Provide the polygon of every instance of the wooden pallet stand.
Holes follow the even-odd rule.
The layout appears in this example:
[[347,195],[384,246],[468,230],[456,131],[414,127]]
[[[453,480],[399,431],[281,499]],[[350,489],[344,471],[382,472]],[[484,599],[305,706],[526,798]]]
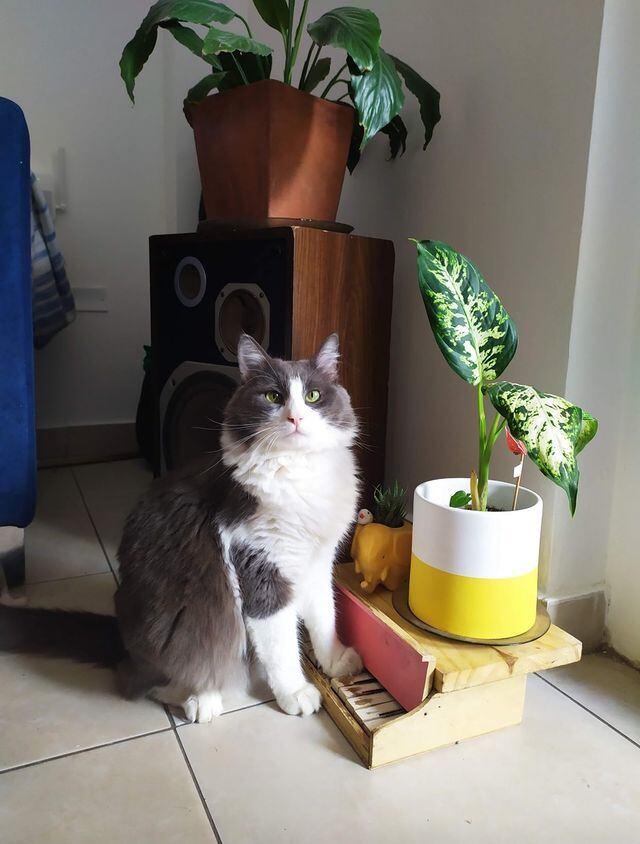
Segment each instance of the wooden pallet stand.
[[391,593],[382,587],[370,595],[362,593],[352,563],[337,566],[335,577],[339,632],[343,641],[353,646],[363,656],[366,672],[355,678],[332,681],[319,671],[309,653],[304,656],[306,672],[321,692],[326,710],[368,768],[374,768],[519,723],[522,719],[528,673],[580,661],[581,642],[554,625],[539,639],[525,644],[494,646],[461,643],[427,633],[405,621],[393,607]]

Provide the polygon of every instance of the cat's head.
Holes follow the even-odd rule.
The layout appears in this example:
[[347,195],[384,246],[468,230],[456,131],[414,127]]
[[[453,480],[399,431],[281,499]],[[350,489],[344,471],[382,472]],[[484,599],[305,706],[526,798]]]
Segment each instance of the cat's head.
[[356,433],[357,424],[348,393],[338,382],[339,345],[337,334],[330,335],[313,358],[308,360],[288,361],[270,357],[254,339],[244,333],[238,343],[238,363],[242,380],[240,385],[227,405],[223,428],[223,444],[225,448],[256,449],[270,455],[294,452],[318,452],[351,445]]

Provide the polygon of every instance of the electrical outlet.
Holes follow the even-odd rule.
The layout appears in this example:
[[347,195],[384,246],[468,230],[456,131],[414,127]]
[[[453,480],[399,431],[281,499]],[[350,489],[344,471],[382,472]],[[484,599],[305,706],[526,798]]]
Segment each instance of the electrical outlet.
[[102,287],[74,287],[72,291],[74,296],[76,308],[76,312],[108,312],[109,308],[106,288]]

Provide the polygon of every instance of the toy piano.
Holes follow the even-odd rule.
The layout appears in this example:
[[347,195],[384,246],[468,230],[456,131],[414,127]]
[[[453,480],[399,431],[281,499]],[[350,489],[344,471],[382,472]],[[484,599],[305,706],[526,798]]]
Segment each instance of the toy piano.
[[309,651],[304,656],[306,672],[321,692],[326,710],[366,765],[373,768],[522,722],[527,674],[578,661],[581,655],[581,642],[552,624],[543,636],[529,643],[493,646],[452,641],[415,627],[395,610],[390,592],[382,587],[372,594],[362,593],[352,562],[337,566],[335,577],[339,633],[342,641],[356,648],[364,660],[365,671],[355,677],[330,680],[316,666]]

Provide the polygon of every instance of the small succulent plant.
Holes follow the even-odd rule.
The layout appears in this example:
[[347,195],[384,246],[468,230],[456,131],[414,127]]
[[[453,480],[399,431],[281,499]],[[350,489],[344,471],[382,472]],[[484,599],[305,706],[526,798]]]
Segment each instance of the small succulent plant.
[[406,505],[405,500],[406,494],[406,490],[400,487],[396,479],[392,486],[385,488],[381,485],[377,486],[374,492],[374,499],[375,503],[374,514],[374,521],[392,528],[400,527],[403,525],[406,514]]

